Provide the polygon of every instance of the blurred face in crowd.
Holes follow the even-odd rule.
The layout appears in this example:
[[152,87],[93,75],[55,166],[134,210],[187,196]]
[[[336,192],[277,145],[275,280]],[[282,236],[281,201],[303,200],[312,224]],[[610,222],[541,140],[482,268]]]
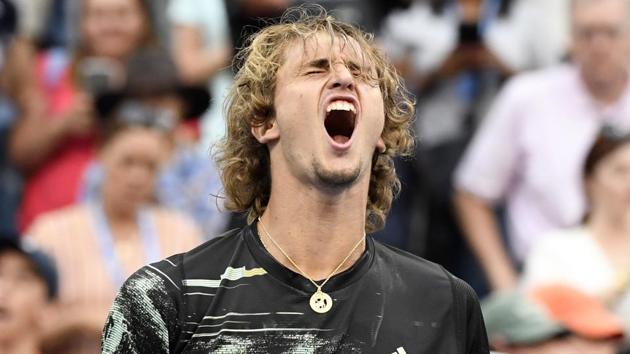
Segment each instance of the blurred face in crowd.
[[155,129],[142,127],[130,127],[118,132],[103,146],[100,157],[105,173],[105,179],[103,187],[103,199],[110,202],[120,211],[129,213],[135,212],[138,207],[150,200],[153,194],[156,177],[162,162],[166,154],[166,140],[163,133]]
[[604,85],[611,82],[615,82],[625,76],[630,58],[630,38],[629,34],[630,26],[630,10],[626,0],[574,0],[573,6],[572,19],[573,45],[572,50],[573,59],[582,67],[582,73],[590,83]]
[[116,58],[123,58],[127,56],[136,48],[142,45],[149,37],[149,20],[139,0],[83,0],[83,4],[81,24],[82,28],[82,41],[87,50],[89,55]]
[[48,302],[48,294],[45,281],[40,277],[29,260],[22,254],[13,250],[0,251],[0,352],[4,343],[15,341],[20,338],[25,338],[37,333],[39,326],[43,321],[43,314]]
[[595,212],[599,211],[608,215],[618,215],[622,217],[630,211],[630,143],[627,143],[614,150],[607,156],[602,159],[595,168],[592,175],[587,178],[587,189],[591,204],[591,210]]

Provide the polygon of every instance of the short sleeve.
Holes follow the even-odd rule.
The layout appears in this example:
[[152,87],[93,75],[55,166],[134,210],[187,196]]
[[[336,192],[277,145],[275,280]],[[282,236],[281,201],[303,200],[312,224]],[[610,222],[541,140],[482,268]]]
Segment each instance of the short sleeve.
[[518,159],[520,151],[519,140],[519,125],[522,121],[520,115],[523,108],[521,101],[528,93],[524,88],[523,82],[518,77],[508,83],[501,92],[476,134],[464,155],[455,173],[455,185],[460,190],[464,190],[491,202],[497,202],[504,197],[511,183],[516,176]]
[[385,18],[381,34],[381,44],[390,57],[395,60],[402,60],[408,55],[415,70],[421,74],[427,74],[437,69],[453,50],[456,44],[456,28],[448,16],[434,15],[429,6],[423,2],[415,2],[406,10],[394,11]]
[[196,15],[195,0],[174,0],[170,2],[168,9],[168,16],[173,23],[177,24],[192,25],[196,25],[198,21],[198,13]]
[[109,354],[134,354],[149,353],[153,354],[170,353],[177,346],[181,327],[179,322],[177,300],[179,289],[178,281],[164,269],[170,261],[166,260],[159,263],[143,267],[129,278],[122,287],[114,301],[103,331],[102,344],[102,353]]

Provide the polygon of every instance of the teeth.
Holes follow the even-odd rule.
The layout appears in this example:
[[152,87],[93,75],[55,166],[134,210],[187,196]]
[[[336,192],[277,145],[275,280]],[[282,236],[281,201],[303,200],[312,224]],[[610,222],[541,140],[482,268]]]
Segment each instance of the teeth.
[[341,100],[337,100],[332,102],[327,106],[326,112],[328,113],[333,110],[351,111],[356,114],[356,109],[354,105],[352,103],[345,101]]

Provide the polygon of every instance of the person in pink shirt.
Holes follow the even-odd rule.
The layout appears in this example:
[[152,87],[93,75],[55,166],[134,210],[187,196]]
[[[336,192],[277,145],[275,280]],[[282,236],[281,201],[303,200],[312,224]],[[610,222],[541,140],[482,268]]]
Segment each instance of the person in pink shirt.
[[[517,273],[512,258],[521,263],[537,239],[547,231],[578,224],[585,208],[585,199],[582,188],[581,166],[587,152],[603,123],[624,127],[630,126],[630,86],[628,82],[630,31],[630,4],[624,0],[607,0],[597,1],[575,0],[572,5],[572,59],[570,63],[516,76],[502,90],[459,165],[455,177],[455,204],[465,236],[480,262],[493,289],[511,288],[516,283]],[[493,208],[503,202],[506,208],[506,221],[509,249],[502,243],[498,223]]]
[[23,231],[41,213],[71,204],[76,198],[83,170],[94,153],[94,117],[92,101],[92,94],[121,80],[118,68],[135,49],[155,43],[149,15],[148,1],[143,0],[81,0],[80,37],[77,49],[71,58],[60,50],[51,50],[42,54],[37,61],[34,84],[21,94],[22,100],[21,114],[9,139],[9,152],[11,159],[26,177],[23,199],[19,214],[18,227]]
[[59,316],[52,330],[62,333],[76,327],[84,328],[87,333],[99,333],[115,295],[127,277],[141,267],[165,257],[192,249],[201,243],[201,233],[197,225],[190,219],[176,212],[154,205],[153,196],[157,176],[168,155],[167,125],[155,115],[140,116],[121,108],[103,119],[100,125],[98,159],[104,170],[104,178],[99,198],[42,214],[32,224],[24,236],[48,253],[56,261],[59,272]]

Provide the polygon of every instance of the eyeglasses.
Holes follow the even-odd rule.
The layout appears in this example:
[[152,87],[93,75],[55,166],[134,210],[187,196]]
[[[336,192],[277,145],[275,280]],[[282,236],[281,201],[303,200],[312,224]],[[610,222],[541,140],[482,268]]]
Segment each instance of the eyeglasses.
[[599,136],[609,140],[615,141],[630,140],[630,131],[626,129],[625,130],[613,125],[609,124],[605,124],[600,128]]

